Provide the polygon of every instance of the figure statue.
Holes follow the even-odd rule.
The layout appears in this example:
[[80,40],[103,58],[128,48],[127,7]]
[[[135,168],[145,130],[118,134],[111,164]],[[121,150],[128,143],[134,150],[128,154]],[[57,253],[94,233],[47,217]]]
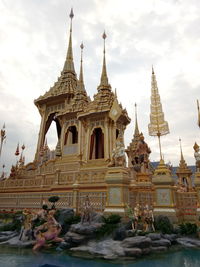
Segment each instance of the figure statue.
[[33,251],[35,251],[43,247],[47,246],[47,247],[51,245],[51,243],[59,243],[64,241],[64,239],[57,236],[60,234],[61,230],[61,226],[58,224],[51,224],[50,226],[49,224],[48,230],[44,232],[42,230],[38,230],[35,234],[36,240],[36,242],[33,248]]
[[112,153],[112,157],[111,161],[108,166],[108,167],[112,167],[125,166],[125,150],[123,142],[123,138],[121,134],[119,134],[117,139],[116,142],[116,147],[117,148],[113,149]]
[[150,205],[146,204],[144,210],[143,217],[144,215],[144,230],[145,232],[152,231],[152,230],[155,231],[154,225],[154,221],[153,210],[149,208],[149,206]]
[[195,142],[194,146],[193,147],[193,148],[195,152],[194,151],[194,156],[196,160],[196,171],[199,172],[200,172],[200,156],[199,147],[197,143]]
[[26,241],[31,240],[33,235],[32,234],[33,229],[32,228],[32,223],[34,219],[35,215],[34,213],[27,209],[24,209],[22,215],[23,213],[23,217],[24,217],[22,226],[19,238],[19,240],[24,241]]
[[64,241],[62,238],[58,237],[61,231],[61,226],[56,220],[54,217],[55,213],[56,210],[52,209],[53,210],[49,210],[47,214],[47,221],[35,229],[35,234],[36,242],[33,248],[34,252],[35,251],[43,247],[51,245],[51,243],[56,243]]
[[149,155],[151,152],[151,151],[147,144],[144,140],[144,137],[142,133],[141,133],[139,137],[139,141],[137,145],[134,161],[133,159],[133,165],[139,165],[139,170],[137,167],[136,170],[137,171],[141,172],[146,173],[149,168]]
[[90,201],[88,196],[87,195],[83,204],[83,208],[81,216],[81,224],[85,223],[86,222],[87,224],[87,221],[90,225],[91,221],[91,213],[92,209]]
[[141,218],[141,208],[139,204],[139,203],[135,206],[134,211],[134,229],[136,229],[137,231],[139,221]]

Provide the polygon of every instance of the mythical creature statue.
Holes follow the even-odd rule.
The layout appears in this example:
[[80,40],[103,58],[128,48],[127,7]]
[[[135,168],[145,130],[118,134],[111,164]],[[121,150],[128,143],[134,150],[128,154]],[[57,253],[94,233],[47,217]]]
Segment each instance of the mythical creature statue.
[[112,157],[111,161],[108,166],[109,167],[114,167],[123,166],[124,168],[126,160],[125,159],[125,150],[123,142],[123,138],[121,134],[120,133],[116,141],[116,147],[117,148],[113,149],[112,153]]
[[153,210],[149,208],[149,205],[147,204],[146,203],[143,214],[144,220],[144,230],[145,232],[152,231],[152,230],[155,231],[154,223],[154,219]]
[[81,224],[88,223],[90,224],[91,222],[91,215],[92,209],[90,201],[88,196],[86,196],[83,206],[81,217]]
[[200,172],[200,151],[198,150],[200,150],[198,145],[195,141],[195,143],[193,147],[194,151],[194,155],[196,162],[196,171],[199,172]]
[[151,151],[147,144],[144,140],[144,137],[142,133],[141,133],[139,137],[139,140],[136,149],[134,157],[132,161],[134,168],[137,172],[141,172],[145,173],[148,172],[149,168],[149,155],[151,152]]
[[36,242],[33,248],[34,251],[38,250],[43,247],[47,247],[51,245],[51,243],[58,243],[64,241],[64,239],[60,238],[59,235],[62,229],[60,224],[56,221],[55,217],[54,217],[56,210],[52,209],[53,210],[49,210],[46,216],[46,222],[41,225],[35,229],[35,234]]

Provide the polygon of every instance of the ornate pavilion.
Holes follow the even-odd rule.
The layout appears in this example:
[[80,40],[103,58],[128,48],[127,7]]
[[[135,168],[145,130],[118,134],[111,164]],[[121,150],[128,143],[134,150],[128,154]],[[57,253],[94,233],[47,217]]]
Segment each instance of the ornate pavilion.
[[[178,183],[176,184],[169,167],[165,164],[161,153],[161,159],[158,167],[154,170],[149,162],[148,157],[151,152],[138,129],[137,114],[135,120],[135,130],[129,146],[125,150],[123,141],[125,128],[131,122],[126,110],[119,104],[116,92],[113,92],[108,80],[106,66],[105,45],[106,33],[103,34],[104,45],[103,52],[103,62],[100,83],[92,101],[87,94],[84,83],[82,53],[83,55],[83,44],[81,44],[81,55],[79,79],[74,69],[72,38],[72,28],[73,10],[70,14],[71,21],[67,54],[60,76],[51,88],[43,95],[37,98],[34,102],[41,116],[41,121],[36,152],[34,161],[25,165],[22,156],[16,166],[12,166],[10,177],[0,181],[0,209],[21,209],[25,208],[40,209],[44,201],[48,203],[48,198],[53,195],[59,196],[58,208],[70,207],[79,212],[86,196],[88,196],[95,210],[106,213],[118,213],[124,215],[127,204],[133,207],[138,203],[143,207],[146,203],[153,208],[155,214],[163,214],[169,216],[174,222],[186,220],[196,221],[199,213],[200,172],[195,172],[195,189],[191,182],[192,173],[185,162],[182,151],[179,167],[177,171]],[[155,120],[160,130],[153,135],[160,137],[164,128],[166,135],[168,126],[164,120],[155,74],[152,70],[151,124],[148,128],[155,132]],[[47,133],[52,123],[56,123],[57,135],[57,143],[54,154],[49,150],[46,140]],[[159,106],[159,114],[156,115],[156,105]],[[125,151],[128,159],[128,164],[126,164]],[[156,120],[158,115],[161,121]]]

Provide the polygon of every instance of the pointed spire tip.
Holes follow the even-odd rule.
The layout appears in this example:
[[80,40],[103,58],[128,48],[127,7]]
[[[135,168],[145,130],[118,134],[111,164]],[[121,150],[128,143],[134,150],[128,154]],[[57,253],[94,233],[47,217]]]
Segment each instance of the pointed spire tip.
[[152,64],[152,74],[154,74],[154,69]]
[[102,36],[102,37],[104,40],[108,37],[107,36],[105,32],[105,29],[104,32]]
[[74,8],[71,8],[70,15],[69,16],[71,20],[72,20],[74,16],[73,9]]

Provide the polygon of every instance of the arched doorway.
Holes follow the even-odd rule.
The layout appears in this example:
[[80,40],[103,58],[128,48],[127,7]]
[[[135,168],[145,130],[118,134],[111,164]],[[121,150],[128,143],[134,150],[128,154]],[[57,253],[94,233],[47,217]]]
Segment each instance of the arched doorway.
[[67,131],[65,135],[64,145],[66,145],[77,144],[78,142],[78,132],[76,126],[70,126]]
[[89,159],[97,159],[104,158],[104,135],[101,128],[95,128],[91,136],[90,145],[90,155]]

